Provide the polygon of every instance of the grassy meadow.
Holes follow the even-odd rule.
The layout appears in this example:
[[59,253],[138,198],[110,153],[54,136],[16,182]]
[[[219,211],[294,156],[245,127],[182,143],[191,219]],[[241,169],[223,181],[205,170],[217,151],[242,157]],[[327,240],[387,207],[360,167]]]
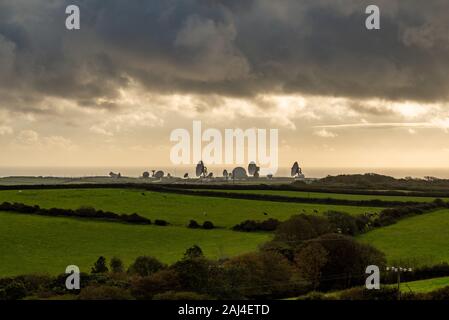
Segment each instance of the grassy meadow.
[[449,210],[439,210],[432,213],[429,213],[404,219],[393,225],[373,230],[359,237],[360,241],[371,244],[385,253],[390,263],[401,262],[414,265],[433,264],[441,262],[449,262]]
[[[148,218],[166,220],[172,225],[167,227],[143,226],[69,218],[62,218],[0,213],[0,253],[2,260],[0,267],[0,276],[5,276],[38,272],[59,273],[69,264],[79,265],[84,271],[88,271],[93,262],[101,255],[107,257],[118,256],[128,264],[140,255],[151,255],[168,264],[181,258],[186,249],[195,244],[199,245],[208,257],[217,258],[236,255],[256,250],[258,246],[271,238],[271,234],[234,232],[229,228],[247,219],[264,220],[271,217],[281,220],[288,219],[291,215],[301,213],[318,214],[331,209],[356,214],[368,212],[380,212],[382,208],[277,202],[210,197],[153,192],[133,189],[104,189],[18,190],[0,191],[0,201],[17,202],[49,208],[65,208],[76,209],[83,206],[120,213],[137,213]],[[394,225],[377,229],[357,238],[363,242],[370,243],[386,253],[389,262],[399,261],[432,262],[449,261],[449,233],[449,210],[443,210],[406,219]],[[248,192],[297,196],[324,197],[345,197],[349,199],[370,199],[377,196],[367,196],[279,191],[237,191],[233,192]],[[191,218],[201,223],[207,220],[211,221],[219,228],[212,230],[193,230],[186,227]],[[415,198],[393,197],[398,199],[416,201]],[[384,200],[392,199],[388,196],[379,196]]]
[[[430,202],[435,200],[437,198],[429,197],[407,196],[408,195],[400,196],[376,195],[341,194],[337,193],[309,192],[299,191],[270,190],[229,190],[213,189],[209,189],[208,191],[230,193],[247,194],[273,195],[278,196],[291,197],[321,199],[332,199],[353,200],[357,201],[366,200],[398,201],[425,202]],[[448,198],[444,198],[442,199],[448,201]],[[203,189],[198,189],[196,190],[200,191]]]
[[173,225],[186,226],[191,219],[201,223],[207,220],[212,221],[216,226],[229,228],[245,220],[264,220],[268,218],[275,218],[283,221],[295,214],[304,213],[315,214],[315,210],[321,213],[330,210],[343,211],[352,214],[361,214],[367,212],[378,212],[383,208],[292,203],[206,197],[155,192],[127,189],[61,189],[59,190],[46,190],[0,191],[0,201],[18,202],[30,205],[38,205],[44,208],[63,208],[76,209],[82,206],[90,206],[98,209],[112,211],[118,213],[136,213],[151,219],[164,219]]
[[409,292],[411,291],[415,293],[427,293],[444,287],[449,286],[449,277],[442,277],[440,278],[436,278],[409,282],[401,283],[400,289],[404,292]]
[[256,250],[258,245],[269,240],[271,235],[260,233],[244,233],[218,229],[212,230],[194,230],[183,227],[165,227],[132,225],[106,222],[90,221],[80,219],[34,216],[0,212],[0,277],[33,273],[47,273],[54,274],[63,273],[66,266],[73,264],[78,265],[82,271],[90,272],[90,268],[100,255],[110,258],[114,256],[120,257],[128,266],[137,257],[141,255],[148,255],[156,257],[166,263],[174,262],[180,259],[187,248],[196,244],[200,246],[209,258],[222,258]]

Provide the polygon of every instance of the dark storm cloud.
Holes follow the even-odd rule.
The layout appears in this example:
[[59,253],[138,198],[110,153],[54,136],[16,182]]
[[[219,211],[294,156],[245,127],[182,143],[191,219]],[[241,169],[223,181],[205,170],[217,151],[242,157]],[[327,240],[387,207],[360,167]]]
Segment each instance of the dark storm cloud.
[[[177,92],[251,96],[261,93],[278,92],[341,96],[355,98],[367,98],[372,97],[426,101],[447,99],[449,94],[449,40],[447,36],[449,29],[449,2],[445,0],[421,1],[382,0],[375,2],[381,9],[381,31],[367,31],[364,26],[366,5],[373,3],[357,0],[175,0],[130,1],[120,0],[50,1],[0,0],[0,107],[19,106],[21,101],[37,101],[48,96],[61,97],[77,101],[80,106],[116,107],[112,101],[118,94],[118,88],[125,88],[135,81],[142,84],[146,90],[167,93]],[[64,25],[67,4],[77,4],[81,7],[82,22],[80,31],[66,31]]]

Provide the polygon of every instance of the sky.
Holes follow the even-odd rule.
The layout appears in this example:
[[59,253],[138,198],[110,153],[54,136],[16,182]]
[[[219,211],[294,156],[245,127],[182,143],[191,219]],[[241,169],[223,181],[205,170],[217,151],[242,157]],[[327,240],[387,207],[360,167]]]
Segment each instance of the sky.
[[[382,0],[374,1],[352,0],[134,0],[0,0],[0,166],[165,166],[170,164],[170,133],[177,128],[191,129],[193,120],[201,120],[204,128],[279,129],[279,164],[285,167],[298,160],[303,167],[449,167],[449,2],[445,0]],[[65,8],[73,3],[81,9],[81,30],[65,29]],[[365,7],[375,3],[380,9],[381,30],[365,29]]]

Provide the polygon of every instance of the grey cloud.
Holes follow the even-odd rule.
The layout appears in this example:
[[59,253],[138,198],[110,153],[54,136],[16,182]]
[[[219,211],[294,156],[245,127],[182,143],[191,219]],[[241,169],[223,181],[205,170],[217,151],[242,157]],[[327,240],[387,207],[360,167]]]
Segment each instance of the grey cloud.
[[[155,0],[151,1],[99,0],[72,0],[50,1],[0,0],[0,95],[7,95],[16,101],[38,101],[47,95],[74,100],[81,106],[115,109],[114,103],[97,102],[101,100],[113,101],[120,88],[125,88],[135,81],[149,91],[167,93],[192,93],[243,96],[252,97],[261,93],[298,93],[363,98],[404,99],[422,101],[446,100],[449,94],[449,43],[447,38],[449,3],[445,0],[420,1],[378,0],[382,15],[381,30],[368,32],[364,27],[364,8],[373,2],[354,0],[247,0]],[[71,32],[64,29],[65,6],[74,3],[81,7],[82,22],[81,31]],[[379,110],[365,110],[374,113]]]

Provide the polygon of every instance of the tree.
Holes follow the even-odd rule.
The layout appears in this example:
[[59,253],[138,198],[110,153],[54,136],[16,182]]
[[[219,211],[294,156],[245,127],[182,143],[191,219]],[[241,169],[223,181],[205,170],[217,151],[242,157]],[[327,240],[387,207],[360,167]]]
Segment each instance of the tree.
[[99,286],[89,286],[80,291],[78,298],[80,300],[119,300],[121,301],[126,300],[130,300],[133,298],[127,289],[122,288],[114,286],[106,285]]
[[192,256],[183,259],[177,262],[171,267],[179,276],[182,291],[190,291],[202,293],[208,293],[219,288],[221,289],[222,285],[218,286],[214,285],[215,282],[216,284],[218,272],[216,272],[218,265],[216,262],[206,259],[202,255],[198,256]]
[[353,236],[359,233],[359,231],[356,218],[346,213],[335,211],[329,211],[324,214],[335,229],[334,232],[338,232],[344,234]]
[[113,257],[110,262],[110,267],[112,272],[115,273],[123,273],[124,271],[124,265],[121,259],[117,258],[118,257]]
[[142,300],[151,300],[157,294],[163,293],[169,291],[179,291],[181,288],[179,277],[176,271],[172,269],[164,269],[152,274],[151,276],[145,277],[141,277],[132,279],[131,284],[131,292],[133,296],[137,299]]
[[27,291],[24,284],[22,282],[14,280],[10,283],[6,285],[3,289],[0,289],[0,300],[19,300],[25,298],[27,295]]
[[184,254],[184,259],[190,259],[204,257],[204,255],[201,248],[199,246],[195,245],[190,248],[188,248]]
[[346,288],[350,286],[363,284],[366,278],[365,273],[366,267],[370,265],[375,265],[382,269],[386,263],[385,255],[377,249],[369,245],[357,242],[354,238],[337,234],[327,234],[308,242],[320,243],[328,253],[327,261],[322,269],[322,278],[327,278],[334,277],[339,274],[339,278],[334,280],[329,280],[324,283],[325,287],[323,287],[323,281],[320,287],[326,289],[331,288],[333,289]]
[[209,221],[205,221],[203,224],[203,229],[209,230],[214,229],[214,225],[213,223]]
[[108,272],[108,268],[106,263],[106,259],[102,256],[100,256],[92,268],[91,273],[95,274],[98,273],[104,273]]
[[152,274],[160,270],[165,268],[166,266],[160,262],[160,261],[153,257],[147,256],[139,256],[135,261],[128,269],[128,273],[132,275],[138,275],[142,277],[150,276]]
[[271,252],[262,252],[258,253],[251,253],[235,257],[227,261],[223,264],[228,290],[231,290],[230,294],[235,300],[236,296],[239,299],[243,298],[274,297],[279,293],[289,291],[292,287],[291,278],[293,274],[293,269],[288,260],[279,254]]
[[302,214],[293,216],[289,219],[283,222],[277,227],[274,240],[277,241],[285,242],[293,246],[295,245],[299,245],[305,240],[312,239],[323,234],[331,232],[332,228],[330,223],[324,218]]
[[312,285],[315,291],[319,285],[322,271],[322,268],[326,265],[327,261],[328,253],[324,247],[319,243],[315,242],[311,242],[303,247],[294,258],[296,264],[301,274],[306,280],[310,281]]

